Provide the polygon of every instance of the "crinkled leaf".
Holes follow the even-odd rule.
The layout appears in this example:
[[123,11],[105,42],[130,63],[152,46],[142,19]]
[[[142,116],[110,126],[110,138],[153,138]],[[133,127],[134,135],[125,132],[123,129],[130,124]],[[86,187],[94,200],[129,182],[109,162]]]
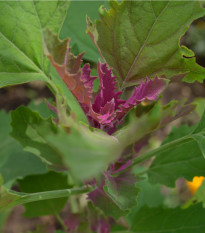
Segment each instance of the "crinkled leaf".
[[47,62],[43,53],[42,45],[43,35],[43,29],[48,28],[56,33],[58,33],[61,28],[66,13],[69,5],[69,1],[54,1],[50,2],[34,1],[16,1],[18,2],[0,1],[0,55],[1,59],[0,66],[0,87],[22,83],[37,80],[49,81]]
[[136,1],[123,1],[121,4],[116,1],[110,1],[110,9],[109,11],[102,7],[99,12],[101,20],[96,22],[96,26],[88,19],[88,25],[87,30],[106,62],[113,68],[114,74],[119,78],[122,87],[135,84],[138,80],[147,76],[151,77],[164,74],[169,78],[178,74],[187,74],[186,81],[190,82],[196,80],[202,82],[205,76],[205,69],[195,63],[194,53],[183,46],[179,45],[180,38],[185,32],[192,21],[204,15],[205,10],[201,8],[199,2],[195,1]]
[[[68,185],[67,176],[62,173],[50,172],[45,174],[39,175],[33,175],[25,177],[24,179],[18,180],[20,190],[25,193],[35,193],[49,191],[55,190],[59,190],[71,188],[72,187]],[[38,201],[32,203],[28,203],[24,204],[26,210],[25,211],[24,216],[29,217],[35,217],[45,215],[54,215],[59,213],[62,209],[66,203],[67,199],[68,198],[62,198],[52,199],[52,198],[48,200]]]
[[136,214],[131,227],[131,231],[138,233],[152,232],[156,233],[160,232],[167,233],[171,232],[176,233],[193,233],[193,228],[195,233],[199,233],[204,232],[205,228],[205,224],[204,219],[205,215],[205,211],[200,204],[198,205],[194,205],[189,208],[184,210],[179,208],[173,209],[166,209],[161,207],[155,208],[151,208],[145,207],[141,208],[139,212]]
[[137,104],[138,104],[145,100],[149,100],[152,101],[157,99],[166,86],[168,80],[160,79],[157,77],[156,78],[149,80],[147,77],[144,83],[143,80],[137,88],[136,86],[132,95],[125,103],[120,106],[120,110],[117,114],[118,121],[119,120],[121,120],[131,108]]
[[58,39],[59,38],[49,31],[44,32],[45,38],[45,52],[48,58],[50,59],[51,63],[58,73],[61,78],[78,101],[81,106],[84,107],[84,105],[88,107],[91,105],[92,98],[92,94],[93,82],[96,77],[90,76],[90,68],[87,63],[81,70],[80,64],[81,66],[83,53],[79,54],[78,56],[74,56],[70,51],[71,48],[69,46],[70,40],[66,39],[62,41]]

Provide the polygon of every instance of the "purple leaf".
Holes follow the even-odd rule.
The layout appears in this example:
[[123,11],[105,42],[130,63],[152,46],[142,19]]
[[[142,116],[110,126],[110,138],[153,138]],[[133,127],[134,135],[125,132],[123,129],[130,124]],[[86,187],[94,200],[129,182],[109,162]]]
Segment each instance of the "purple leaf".
[[160,79],[157,77],[153,79],[150,79],[146,78],[145,82],[142,81],[138,87],[135,87],[134,92],[130,98],[123,104],[120,106],[120,110],[117,113],[116,119],[117,118],[120,122],[128,112],[136,105],[140,103],[145,100],[156,100],[157,98],[166,86],[167,84],[167,80],[163,79]]

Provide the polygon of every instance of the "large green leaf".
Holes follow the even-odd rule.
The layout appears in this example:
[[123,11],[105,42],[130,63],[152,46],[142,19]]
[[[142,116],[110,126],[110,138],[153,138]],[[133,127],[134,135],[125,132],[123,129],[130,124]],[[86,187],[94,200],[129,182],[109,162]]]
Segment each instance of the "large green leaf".
[[150,232],[155,233],[171,233],[169,232],[176,233],[201,233],[205,231],[205,224],[204,220],[205,216],[205,211],[201,205],[196,205],[184,210],[179,208],[173,209],[167,209],[159,207],[160,208],[152,208],[144,207],[138,212],[136,214],[131,227],[131,231],[135,233],[146,233]]
[[[49,191],[66,189],[70,188],[70,187],[67,182],[67,177],[64,173],[49,172],[49,173],[41,175],[34,175],[28,176],[23,179],[18,181],[20,190],[25,193],[33,193]],[[28,203],[24,205],[26,209],[24,216],[29,217],[33,217],[45,215],[58,214],[64,206],[66,204],[67,198],[63,198],[53,199],[33,202],[34,203]]]
[[74,49],[77,54],[76,55],[84,51],[85,53],[84,58],[91,61],[97,62],[100,56],[96,48],[89,37],[86,33],[86,15],[90,15],[88,16],[93,20],[97,19],[99,18],[98,9],[101,5],[108,6],[108,3],[105,1],[72,1],[68,11],[68,13],[65,20],[60,33],[60,38],[64,39],[68,37],[72,38],[71,43],[72,47],[73,45],[73,51]]
[[99,175],[107,166],[111,162],[115,160],[120,153],[120,146],[116,138],[108,135],[102,131],[92,131],[85,126],[75,125],[77,123],[73,122],[69,134],[62,129],[56,127],[51,118],[45,119],[41,118],[37,112],[33,112],[28,108],[21,106],[17,110],[12,112],[12,124],[13,130],[11,135],[20,142],[24,149],[38,156],[50,166],[65,165],[69,168],[74,177],[81,179],[88,179],[96,175]]
[[61,154],[65,163],[71,172],[74,177],[78,179],[82,179],[86,180],[98,175],[107,168],[108,164],[116,160],[116,158],[120,155],[121,147],[116,138],[109,136],[105,133],[100,131],[92,132],[88,129],[84,127],[79,127],[79,129],[72,128],[70,135],[63,131],[56,135],[52,134],[47,134],[45,137],[48,142]]
[[17,1],[13,2],[7,1],[0,1],[0,55],[1,59],[0,64],[0,87],[22,83],[37,80],[41,80],[49,82],[48,74],[47,63],[43,54],[42,44],[43,40],[43,29],[48,28],[56,33],[58,33],[61,28],[66,13],[69,5],[69,1],[54,1],[50,2],[36,1]]
[[169,136],[165,140],[162,145],[168,149],[160,153],[160,147],[157,153],[153,153],[153,155],[157,155],[150,168],[148,171],[150,181],[154,183],[159,183],[164,184],[168,186],[174,186],[177,178],[183,177],[191,181],[194,176],[205,176],[205,161],[203,156],[204,154],[204,142],[203,138],[205,133],[205,115],[203,115],[201,120],[194,130],[185,125],[178,128],[174,128]]
[[128,85],[133,85],[140,79],[146,76],[151,77],[164,74],[170,78],[174,75],[181,74],[187,74],[186,81],[190,82],[195,80],[202,81],[205,77],[205,70],[195,63],[194,53],[185,47],[179,45],[180,38],[185,32],[190,24],[193,20],[202,16],[205,14],[205,10],[201,8],[199,2],[195,1],[123,1],[121,4],[116,1],[110,1],[110,10],[108,11],[102,7],[100,11],[101,20],[96,22],[96,27],[88,19],[88,33],[91,37],[107,63],[112,67],[114,72],[117,76],[121,83],[122,88]]

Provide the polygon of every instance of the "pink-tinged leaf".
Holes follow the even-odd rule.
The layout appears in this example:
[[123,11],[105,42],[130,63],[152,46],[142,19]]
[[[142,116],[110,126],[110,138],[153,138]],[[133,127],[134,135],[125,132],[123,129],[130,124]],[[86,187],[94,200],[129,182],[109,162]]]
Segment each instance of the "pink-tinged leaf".
[[131,109],[136,105],[140,103],[145,100],[156,100],[161,93],[163,91],[167,84],[167,80],[163,79],[160,79],[157,77],[153,79],[150,79],[146,78],[145,83],[143,80],[138,87],[135,87],[134,92],[132,95],[125,103],[120,106],[120,109],[117,113],[116,119],[117,118],[120,122],[123,118],[129,111]]
[[94,119],[98,122],[103,125],[111,125],[112,128],[113,126],[112,121],[114,120],[115,116],[115,103],[113,98],[111,101],[106,103],[102,108],[101,106],[99,113],[94,112],[91,108],[90,114],[93,118]]
[[45,35],[46,46],[45,50],[47,56],[51,62],[51,63],[55,68],[59,75],[65,83],[75,97],[81,105],[90,106],[92,101],[92,92],[93,82],[96,77],[90,76],[90,68],[87,63],[83,68],[80,67],[82,62],[83,53],[78,55],[79,56],[74,56],[70,51],[71,48],[69,46],[70,41],[68,39],[64,40],[59,40],[57,36],[48,31],[47,31]]
[[115,81],[116,77],[114,76],[112,76],[112,72],[111,69],[108,69],[107,65],[100,62],[99,61],[98,67],[98,71],[100,83],[100,92],[97,96],[93,105],[93,110],[97,113],[99,113],[102,107],[104,107],[107,102],[109,102],[114,99],[115,106],[115,110],[119,108],[119,105],[125,102],[119,98],[122,92],[116,92],[116,86],[117,82]]

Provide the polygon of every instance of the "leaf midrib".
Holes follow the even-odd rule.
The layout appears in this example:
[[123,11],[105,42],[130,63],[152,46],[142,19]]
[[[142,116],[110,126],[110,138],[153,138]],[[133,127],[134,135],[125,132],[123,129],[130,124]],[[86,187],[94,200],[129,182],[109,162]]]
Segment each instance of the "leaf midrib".
[[[167,1],[167,3],[165,7],[161,10],[160,14],[156,17],[155,16],[155,20],[148,33],[146,39],[145,39],[143,44],[139,50],[129,70],[122,84],[121,88],[122,90],[125,86],[125,82],[126,84],[127,80],[129,80],[131,74],[135,66],[136,62],[137,62],[140,55],[142,51],[146,45],[147,40],[148,40],[150,35],[151,35],[152,32],[154,27],[158,20],[161,16],[163,13],[167,8],[169,4],[169,1]],[[153,12],[154,16],[156,15]]]

